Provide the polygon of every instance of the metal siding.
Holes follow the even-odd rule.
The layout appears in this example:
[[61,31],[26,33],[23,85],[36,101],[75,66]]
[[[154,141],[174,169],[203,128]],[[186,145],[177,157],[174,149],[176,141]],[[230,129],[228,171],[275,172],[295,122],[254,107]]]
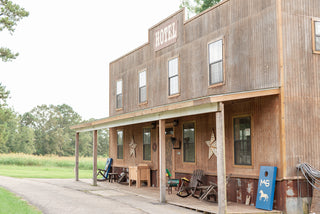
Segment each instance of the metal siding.
[[301,162],[307,162],[319,169],[320,167],[320,148],[319,144],[320,136],[320,76],[319,72],[320,64],[320,55],[312,53],[311,17],[316,17],[320,18],[320,4],[318,0],[282,0],[283,20],[283,39],[284,49],[285,103],[286,137],[286,148],[287,168],[288,176],[296,176],[296,165],[300,159]]
[[[171,16],[178,19],[178,38],[176,43],[156,52],[153,51],[153,32],[158,25],[148,30],[150,42],[120,58],[110,64],[110,116],[181,101],[211,95],[267,88],[278,87],[279,83],[277,63],[277,48],[276,23],[275,0],[229,0],[191,20],[184,23],[183,10]],[[225,45],[225,85],[208,89],[208,77],[207,44],[212,41],[223,36]],[[181,89],[180,96],[173,98],[168,98],[167,73],[167,60],[175,55],[180,57],[180,79]],[[138,94],[137,71],[145,67],[148,71],[148,105],[139,105]],[[122,111],[116,111],[114,105],[115,100],[114,81],[122,77],[124,86],[123,95],[124,107]]]

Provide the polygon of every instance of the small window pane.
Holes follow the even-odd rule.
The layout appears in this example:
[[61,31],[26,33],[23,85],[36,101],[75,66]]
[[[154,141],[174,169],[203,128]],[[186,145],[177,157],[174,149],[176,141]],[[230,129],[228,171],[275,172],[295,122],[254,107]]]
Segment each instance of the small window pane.
[[315,24],[315,34],[320,36],[320,21],[316,21]]
[[169,84],[169,88],[170,86],[169,93],[171,95],[179,93],[179,80],[178,76],[176,76],[171,78],[170,77]]
[[252,165],[252,161],[251,140],[251,118],[249,117],[245,117],[243,118],[235,118],[234,121],[234,154],[235,158],[234,158],[236,166],[237,165]]
[[219,62],[210,64],[210,85],[218,83],[223,82],[223,74],[222,61]]
[[117,95],[117,100],[116,107],[119,108],[117,109],[122,108],[122,94],[118,94],[120,95]]
[[148,101],[147,100],[147,93],[146,86],[139,88],[139,101],[140,103]]
[[315,47],[317,51],[320,51],[320,36],[317,36],[315,40]]
[[116,92],[117,96],[118,94],[122,94],[122,80],[118,81],[117,80],[117,85]]
[[118,131],[117,134],[117,158],[119,159],[123,159],[123,131]]
[[140,72],[139,75],[139,87],[146,86],[146,71],[142,71],[144,72]]
[[209,45],[209,62],[210,64],[215,62],[218,61],[222,60],[222,40],[221,40],[214,42],[210,44]]
[[151,130],[150,128],[147,128],[143,129],[143,160],[151,160]]
[[183,150],[184,162],[195,162],[195,132],[194,123],[187,123],[183,125]]
[[169,77],[171,77],[177,75],[178,75],[178,58],[176,58],[169,61]]

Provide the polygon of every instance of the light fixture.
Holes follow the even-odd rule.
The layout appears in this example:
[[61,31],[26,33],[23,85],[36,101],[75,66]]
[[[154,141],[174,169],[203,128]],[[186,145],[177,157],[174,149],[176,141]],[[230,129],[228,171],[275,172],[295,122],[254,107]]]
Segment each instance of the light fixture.
[[174,127],[178,126],[179,121],[178,120],[174,120],[173,122],[173,126],[176,126]]
[[151,128],[154,129],[156,128],[156,122],[152,122],[151,124]]

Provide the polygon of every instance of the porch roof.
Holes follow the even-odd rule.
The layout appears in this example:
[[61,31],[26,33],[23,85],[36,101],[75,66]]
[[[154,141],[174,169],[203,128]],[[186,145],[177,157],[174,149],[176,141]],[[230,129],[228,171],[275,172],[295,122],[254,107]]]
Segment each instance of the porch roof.
[[162,119],[167,119],[180,117],[200,114],[214,112],[219,111],[219,102],[229,101],[257,97],[275,95],[280,94],[280,88],[268,88],[266,89],[257,90],[251,91],[246,91],[234,93],[215,95],[203,97],[185,101],[182,101],[165,105],[141,110],[114,116],[96,120],[92,122],[80,124],[70,127],[78,132],[83,132],[96,130],[115,127],[136,124],[140,123],[156,121]]

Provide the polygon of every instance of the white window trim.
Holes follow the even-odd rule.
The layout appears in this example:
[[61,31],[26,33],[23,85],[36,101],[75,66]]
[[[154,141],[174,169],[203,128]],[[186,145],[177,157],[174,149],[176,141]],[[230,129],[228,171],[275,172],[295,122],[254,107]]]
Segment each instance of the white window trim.
[[[138,73],[138,101],[140,105],[146,104],[148,101],[148,83],[147,85],[148,76],[147,69],[142,69],[144,70],[140,70]],[[140,93],[140,89],[142,88],[145,87],[146,89],[146,100],[142,101],[141,100]],[[145,72],[145,84],[144,86],[140,86],[140,73],[143,73],[141,72]]]
[[[208,73],[207,71],[208,77],[208,88],[212,88],[226,84],[225,83],[225,76],[226,71],[225,66],[225,40],[223,36],[216,38],[215,39],[208,42],[207,45],[207,65]],[[210,58],[209,45],[218,41],[221,40],[222,40],[222,78],[223,78],[222,82],[217,83],[213,84],[210,84]]]
[[[169,58],[167,62],[167,88],[168,92],[167,90],[168,96],[169,98],[173,98],[179,96],[180,96],[181,91],[180,76],[180,57],[181,56],[177,55],[176,56]],[[169,76],[169,61],[176,59],[178,60],[178,74],[174,76],[170,77]],[[178,79],[178,92],[173,94],[170,94],[170,78],[176,77],[177,75]]]

